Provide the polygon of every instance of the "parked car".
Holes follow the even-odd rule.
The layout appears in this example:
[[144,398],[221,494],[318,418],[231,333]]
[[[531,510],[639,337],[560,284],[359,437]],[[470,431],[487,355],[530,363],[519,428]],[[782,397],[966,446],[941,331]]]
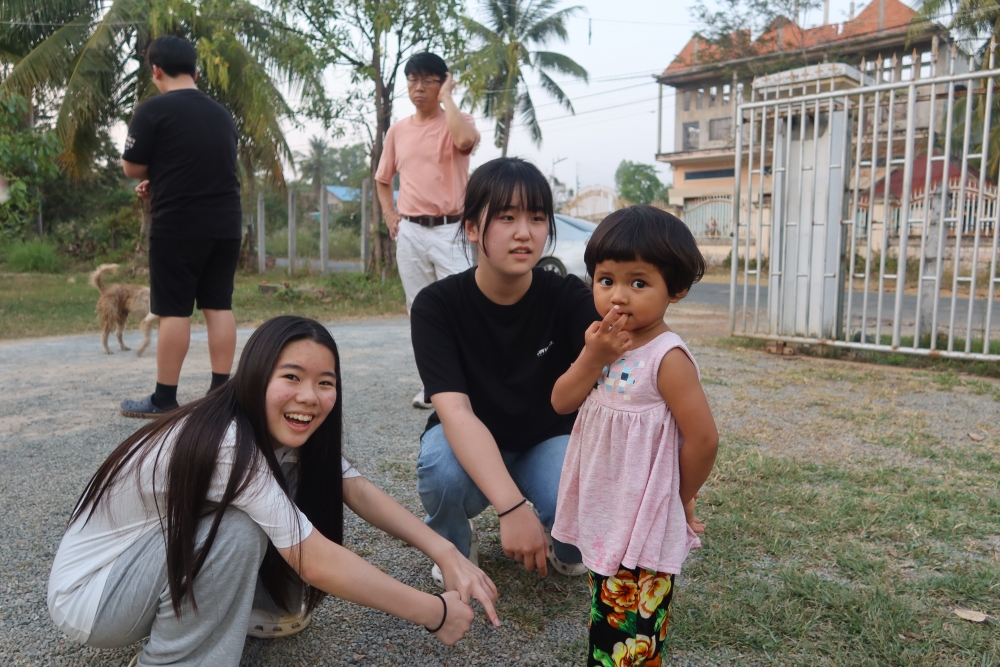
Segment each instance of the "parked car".
[[584,251],[588,240],[596,228],[598,224],[585,220],[556,213],[555,217],[556,235],[556,241],[554,245],[550,244],[545,248],[545,253],[536,265],[563,276],[573,274],[586,281],[587,274],[584,259]]

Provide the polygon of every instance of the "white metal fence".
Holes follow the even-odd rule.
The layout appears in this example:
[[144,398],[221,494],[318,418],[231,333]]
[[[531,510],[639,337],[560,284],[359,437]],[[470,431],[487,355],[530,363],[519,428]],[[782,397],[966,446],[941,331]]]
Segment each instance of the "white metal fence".
[[985,67],[976,72],[970,57],[967,72],[954,47],[948,55],[947,75],[921,79],[916,67],[904,79],[899,61],[862,67],[860,72],[840,65],[839,76],[821,80],[785,76],[780,85],[755,85],[749,102],[740,91],[734,119],[736,144],[734,205],[732,209],[733,255],[750,261],[732,261],[730,313],[732,335],[936,356],[1000,360],[1000,343],[995,338],[998,244],[996,167],[998,160],[990,152],[995,77],[993,45]]

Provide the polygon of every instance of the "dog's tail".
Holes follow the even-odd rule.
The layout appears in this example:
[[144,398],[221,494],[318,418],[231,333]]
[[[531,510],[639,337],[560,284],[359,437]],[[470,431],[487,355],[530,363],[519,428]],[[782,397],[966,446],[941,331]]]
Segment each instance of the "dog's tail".
[[89,283],[100,292],[103,293],[104,289],[102,281],[105,274],[116,271],[120,266],[117,264],[103,264],[98,267],[90,274]]

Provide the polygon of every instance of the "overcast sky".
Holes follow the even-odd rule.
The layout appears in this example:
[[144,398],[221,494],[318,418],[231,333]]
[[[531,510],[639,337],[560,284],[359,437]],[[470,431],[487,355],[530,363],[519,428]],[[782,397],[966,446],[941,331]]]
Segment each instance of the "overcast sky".
[[[568,43],[550,42],[547,49],[568,55],[589,72],[590,84],[569,80],[563,75],[553,76],[572,100],[576,115],[571,115],[540,88],[533,85],[531,91],[543,132],[542,146],[534,146],[525,130],[515,128],[507,153],[530,159],[547,174],[553,170],[553,160],[563,160],[554,166],[556,178],[571,185],[614,184],[614,172],[622,160],[655,164],[657,124],[657,87],[652,76],[663,71],[689,39],[696,27],[685,0],[584,0],[582,10],[568,24]],[[472,158],[473,167],[501,154],[493,144],[492,122],[477,117],[477,126],[484,138]],[[673,150],[673,89],[664,89],[663,151]],[[288,128],[288,141],[294,151],[306,152],[309,138],[320,130],[313,125],[301,130]],[[395,91],[403,94],[394,105],[393,122],[413,113],[413,106],[405,95],[405,83]],[[834,23],[847,20],[850,0],[831,0],[830,21]],[[822,10],[816,10],[805,16],[807,28],[822,23]],[[663,180],[670,181],[669,170],[664,164],[657,164]],[[469,1],[470,11],[477,13],[475,0]],[[331,94],[339,84],[331,76]],[[562,8],[575,3],[563,2]],[[857,3],[856,13],[863,4]]]

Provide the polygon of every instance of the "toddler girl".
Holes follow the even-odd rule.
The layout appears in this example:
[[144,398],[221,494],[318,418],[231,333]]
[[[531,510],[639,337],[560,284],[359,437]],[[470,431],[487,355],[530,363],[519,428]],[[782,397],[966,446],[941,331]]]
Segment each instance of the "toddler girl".
[[668,305],[678,302],[704,273],[705,263],[689,230],[678,218],[652,207],[635,206],[612,213],[598,226],[585,251],[585,261],[593,282],[594,303],[604,319],[587,329],[585,347],[575,362],[554,385],[551,404],[559,414],[579,410],[564,462],[552,537],[578,547],[591,576],[590,639],[586,665],[661,667],[675,577],[690,550],[701,545],[696,533],[705,529],[694,517],[694,500],[714,465],[719,436],[700,381],[697,365],[681,338],[663,322]]

